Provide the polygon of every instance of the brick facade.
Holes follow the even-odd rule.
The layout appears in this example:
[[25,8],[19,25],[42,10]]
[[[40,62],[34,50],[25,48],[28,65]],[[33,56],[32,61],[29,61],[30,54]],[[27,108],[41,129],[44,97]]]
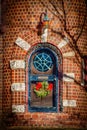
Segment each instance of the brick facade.
[[1,116],[0,121],[2,117],[2,96],[3,82],[3,47],[2,40],[2,36],[0,36],[0,114]]
[[[68,40],[65,44],[64,41],[64,37],[62,38],[59,34],[64,31],[61,23],[58,19],[58,17],[54,8],[51,3],[48,2],[48,0],[41,1],[37,0],[6,0],[2,1],[2,19],[3,25],[2,29],[4,33],[3,34],[3,53],[4,51],[3,62],[4,65],[3,70],[3,96],[1,97],[0,98],[3,98],[3,105],[2,103],[3,110],[3,119],[7,126],[13,126],[48,127],[59,127],[63,128],[67,127],[86,128],[87,126],[86,121],[87,123],[87,93],[85,89],[81,86],[81,65],[78,61],[78,58],[81,63],[81,58],[73,48]],[[40,15],[44,12],[47,7],[48,9],[48,14],[49,18],[52,18],[50,24],[50,26],[48,30],[48,35],[47,42],[60,50],[63,60],[63,76],[65,76],[62,80],[62,94],[63,108],[62,112],[56,113],[48,113],[38,112],[30,113],[27,108],[28,103],[27,96],[27,86],[27,72],[28,61],[27,58],[34,46],[38,47],[38,43],[42,43],[43,44],[41,40],[41,36],[37,34],[39,30],[38,25],[40,21]],[[75,0],[71,2],[68,0],[63,1],[65,2],[64,6],[66,11],[67,16],[66,18],[67,22],[66,27],[67,25],[68,30],[73,37],[73,34],[76,39],[81,28],[79,27],[83,25],[86,9],[86,5],[84,1],[85,0],[81,0],[80,4],[77,0]],[[84,28],[82,33],[77,43],[78,43],[76,47],[78,46],[82,55],[82,56],[87,55],[87,49],[86,45],[87,39],[86,33],[87,25],[86,27],[87,22],[85,22]],[[13,83],[25,83],[25,87],[26,91],[11,91],[11,87]],[[25,68],[17,68],[17,64],[15,64],[16,62],[15,63],[11,65],[16,67],[16,69],[12,69],[10,64],[12,60],[16,61],[17,60],[21,60],[25,61]],[[18,112],[12,113],[12,106],[15,105],[24,105],[25,107],[25,111],[24,108],[22,113]],[[60,10],[59,10],[62,16],[61,6],[61,2],[57,3],[59,4]],[[22,41],[18,43],[18,38],[23,40]],[[66,75],[70,76],[68,77],[70,78],[66,78]],[[26,49],[25,45],[26,46],[27,44],[28,48]],[[3,55],[1,54],[0,54],[1,57]],[[54,4],[55,2],[52,4],[55,6]],[[1,69],[0,73],[2,73]],[[62,34],[65,35],[66,37],[66,34]],[[0,65],[2,64],[1,62]],[[2,91],[1,89],[0,92]]]

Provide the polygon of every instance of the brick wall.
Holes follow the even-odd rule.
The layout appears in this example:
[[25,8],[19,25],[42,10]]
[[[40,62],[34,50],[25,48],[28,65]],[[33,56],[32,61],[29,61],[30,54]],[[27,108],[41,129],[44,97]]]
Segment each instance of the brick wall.
[[[3,85],[2,81],[3,77],[2,79],[2,74],[3,68],[2,70],[3,62],[3,53],[2,40],[2,35],[0,35],[0,115],[2,115],[2,83]],[[1,0],[0,2],[0,25],[1,23]],[[1,122],[1,117],[0,120]]]
[[[42,1],[36,0],[21,0],[17,1],[11,0],[5,0],[2,2],[3,12],[2,10],[3,21],[2,19],[3,25],[3,29],[4,33],[3,38],[4,56],[3,58],[4,64],[4,68],[3,73],[4,71],[3,92],[3,118],[5,122],[8,126],[27,126],[25,125],[36,127],[72,127],[77,127],[75,128],[83,127],[87,127],[86,123],[87,119],[86,120],[87,114],[87,93],[81,85],[81,64],[78,62],[78,58],[81,62],[81,59],[77,53],[77,51],[75,52],[72,47],[70,43],[68,43],[64,45],[64,38],[62,38],[59,34],[64,31],[63,30],[63,25],[58,19],[58,17],[54,8],[47,0]],[[10,64],[13,59],[16,63],[16,60],[22,60],[26,63],[26,67],[27,67],[28,63],[27,62],[27,58],[31,51],[33,47],[38,45],[38,43],[41,43],[41,37],[38,33],[38,25],[40,21],[40,16],[45,10],[47,6],[48,10],[48,14],[49,18],[52,18],[49,29],[47,42],[52,45],[59,49],[62,55],[63,59],[63,74],[73,77],[70,79],[63,78],[62,83],[62,89],[63,111],[60,113],[38,113],[40,112],[32,113],[28,112],[27,107],[27,72],[26,68]],[[77,38],[79,32],[81,28],[79,27],[83,25],[84,19],[86,6],[83,0],[79,3],[79,2],[74,0],[73,2],[67,1],[69,0],[65,0],[65,4],[64,6],[66,11],[67,17],[66,16],[67,22],[67,26],[69,32],[70,30],[70,34],[74,35],[74,38]],[[86,26],[85,24],[83,32],[78,41],[78,46],[82,55],[87,55],[87,51],[86,44],[87,40],[86,31]],[[11,86],[15,83],[24,83],[26,88],[26,91],[11,91]],[[15,105],[24,105],[26,108],[26,110],[23,109],[23,113],[18,112],[12,113],[12,106]],[[59,2],[58,5],[60,8],[59,12],[60,10],[61,15],[63,15],[61,11],[61,2]],[[27,48],[21,43],[23,42],[27,47]],[[17,41],[21,38],[20,42]],[[55,7],[55,2],[53,4]],[[76,53],[78,57],[77,59],[76,55]],[[14,66],[16,66],[16,70],[15,68]]]
[[1,121],[2,113],[2,95],[3,81],[3,47],[2,40],[2,36],[0,36],[0,116],[1,114],[0,119]]

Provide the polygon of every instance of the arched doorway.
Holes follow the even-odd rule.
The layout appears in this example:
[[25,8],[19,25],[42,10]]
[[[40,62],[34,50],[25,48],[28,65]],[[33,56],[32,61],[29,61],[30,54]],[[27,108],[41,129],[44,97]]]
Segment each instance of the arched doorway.
[[54,49],[50,48],[50,47],[54,46],[52,44],[49,48],[49,46],[45,46],[43,43],[41,47],[40,45],[38,48],[33,49],[33,50],[30,55],[30,57],[28,63],[28,96],[28,110],[31,112],[58,112],[58,105],[60,101],[59,100],[59,75],[58,77],[59,69],[60,59],[56,53]]

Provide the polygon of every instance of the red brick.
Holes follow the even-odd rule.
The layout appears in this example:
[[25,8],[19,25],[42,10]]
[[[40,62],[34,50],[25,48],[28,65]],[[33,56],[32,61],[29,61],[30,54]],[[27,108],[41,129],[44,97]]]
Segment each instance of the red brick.
[[[2,75],[2,70],[3,72],[3,95],[2,100],[3,98],[3,105],[1,101],[0,102],[0,107],[2,104],[3,113],[7,113],[12,110],[11,109],[11,105],[14,104],[25,104],[27,108],[27,103],[24,97],[25,93],[19,92],[12,93],[11,90],[11,84],[17,82],[23,82],[27,83],[26,79],[26,75],[27,71],[19,69],[20,70],[11,70],[10,67],[10,63],[9,65],[10,60],[16,59],[25,60],[26,62],[26,67],[28,66],[27,62],[27,58],[30,53],[25,51],[15,44],[16,38],[20,37],[30,44],[33,45],[41,42],[41,38],[37,34],[38,31],[37,26],[40,21],[40,17],[41,13],[45,10],[44,4],[43,4],[37,0],[28,0],[18,1],[14,2],[13,0],[4,0],[4,2],[2,2],[2,9],[3,7],[2,13],[3,29],[4,33],[3,38],[3,46],[0,45],[0,60],[3,60],[3,64],[4,64],[3,69],[0,61],[0,65],[0,75]],[[82,118],[84,121],[82,125],[86,126],[85,125],[87,113],[87,95],[85,91],[76,83],[69,83],[63,82],[63,99],[68,99],[73,100],[73,99],[77,101],[77,106],[74,108],[65,107],[63,108],[63,112],[59,113],[49,113],[51,114],[45,113],[33,113],[25,112],[22,117],[22,115],[19,115],[17,120],[13,123],[9,122],[9,125],[18,126],[18,125],[23,126],[25,121],[26,121],[25,125],[32,126],[36,126],[55,127],[82,127],[80,123],[82,120],[75,115],[74,116],[74,112],[79,113],[84,116]],[[71,35],[75,38],[79,32],[80,28],[77,28],[79,21],[79,26],[81,26],[82,25],[85,13],[85,7],[84,0],[81,0],[80,5],[77,0],[72,1],[66,0],[64,6],[66,10],[67,28]],[[62,31],[63,36],[63,28],[61,23],[55,15],[53,19],[52,19],[49,31],[48,38],[48,42],[51,43],[56,46],[61,40],[61,36],[59,35]],[[81,79],[81,66],[75,56],[74,58],[69,58],[63,59],[63,72],[66,73],[71,72],[75,73],[75,80],[79,83]],[[85,29],[87,25],[87,22],[84,28],[84,31],[81,36],[77,43],[80,50],[83,55],[87,55],[87,50],[86,46],[87,38],[87,34],[85,33]],[[67,45],[60,49],[60,50],[62,54],[74,50],[69,46],[69,42]],[[51,18],[53,14],[49,11],[54,7],[51,6],[47,0],[46,0],[42,2],[44,3],[45,1],[45,5],[49,8],[48,11],[49,18]],[[3,49],[4,51],[4,57],[1,53]],[[70,120],[69,115],[70,117],[72,112],[73,116]],[[56,30],[54,31],[59,33],[54,33],[51,29]],[[72,121],[70,121],[74,118],[78,120]],[[0,93],[2,93],[1,90],[0,88]],[[80,12],[80,16],[79,18],[79,14]],[[77,55],[79,59],[80,59],[78,55]],[[76,28],[72,27],[75,26]],[[0,82],[2,82],[1,79]],[[1,42],[1,37],[0,40]]]

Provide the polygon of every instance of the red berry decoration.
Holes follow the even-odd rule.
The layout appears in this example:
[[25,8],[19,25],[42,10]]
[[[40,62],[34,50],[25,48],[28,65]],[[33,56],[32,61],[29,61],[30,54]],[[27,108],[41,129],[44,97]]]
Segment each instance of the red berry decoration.
[[50,95],[50,91],[51,92],[53,88],[53,84],[51,83],[46,82],[48,81],[44,81],[42,82],[37,82],[35,87],[34,90],[35,94],[36,92],[37,97],[41,97],[39,98],[46,97],[49,93]]

